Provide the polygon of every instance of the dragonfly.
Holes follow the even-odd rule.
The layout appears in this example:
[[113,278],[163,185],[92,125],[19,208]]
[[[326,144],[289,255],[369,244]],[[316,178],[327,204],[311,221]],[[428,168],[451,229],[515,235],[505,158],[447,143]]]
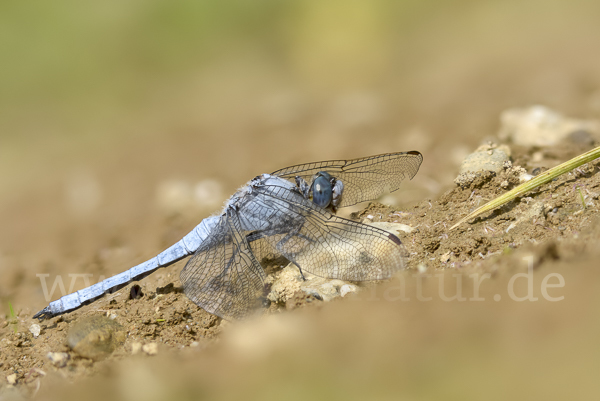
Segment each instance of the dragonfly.
[[160,268],[165,267],[192,255],[180,274],[183,290],[189,299],[208,312],[228,320],[242,319],[254,310],[265,289],[265,261],[274,258],[283,257],[296,266],[304,279],[303,271],[322,277],[356,282],[387,279],[404,266],[404,250],[401,241],[395,235],[376,227],[336,216],[336,211],[340,208],[375,199],[386,193],[396,191],[404,179],[413,179],[424,158],[418,150],[383,154],[349,160],[334,160],[295,165],[255,177],[229,198],[220,214],[206,218],[178,242],[156,256],[128,270],[56,300],[33,316],[41,320],[67,313],[143,278]]

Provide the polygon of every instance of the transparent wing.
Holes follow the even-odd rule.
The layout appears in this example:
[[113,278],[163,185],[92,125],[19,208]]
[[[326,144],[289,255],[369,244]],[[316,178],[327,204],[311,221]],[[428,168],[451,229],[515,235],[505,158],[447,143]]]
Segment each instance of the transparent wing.
[[293,181],[298,175],[310,183],[317,172],[324,171],[343,182],[344,186],[342,201],[339,207],[343,207],[366,201],[375,199],[385,193],[397,190],[404,179],[412,179],[417,172],[423,159],[422,153],[415,151],[410,151],[384,154],[351,160],[336,160],[310,163],[288,167],[274,172],[271,174]]
[[185,294],[195,303],[210,313],[226,319],[238,319],[247,315],[258,303],[258,298],[263,293],[265,275],[264,270],[254,256],[249,247],[245,237],[240,228],[238,216],[235,212],[228,212],[211,233],[210,237],[201,246],[187,263],[180,276],[184,289]]
[[254,238],[265,239],[275,250],[304,270],[319,276],[354,281],[386,279],[403,267],[404,248],[397,237],[385,231],[364,224],[341,218],[319,208],[298,193],[283,187],[273,186],[257,188],[256,196],[244,211],[263,218],[269,225],[259,233],[253,234]]

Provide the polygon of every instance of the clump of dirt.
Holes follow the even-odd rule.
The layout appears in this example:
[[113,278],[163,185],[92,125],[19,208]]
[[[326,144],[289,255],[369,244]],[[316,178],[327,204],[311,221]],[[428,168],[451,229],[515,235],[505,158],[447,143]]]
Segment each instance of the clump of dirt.
[[[457,186],[447,191],[437,200],[424,200],[409,210],[401,210],[374,203],[352,217],[361,220],[370,216],[373,221],[388,221],[406,224],[416,229],[409,234],[399,234],[410,256],[407,267],[415,270],[418,266],[434,269],[459,269],[473,263],[530,243],[536,244],[551,240],[557,240],[575,235],[591,223],[593,217],[597,214],[600,183],[600,177],[597,173],[600,162],[595,161],[556,179],[552,182],[527,194],[452,231],[448,230],[455,222],[478,207],[520,184],[527,170],[531,170],[531,165],[517,166],[507,162],[499,174],[489,171],[482,171],[456,181]],[[525,160],[526,156],[517,154],[516,159]]]

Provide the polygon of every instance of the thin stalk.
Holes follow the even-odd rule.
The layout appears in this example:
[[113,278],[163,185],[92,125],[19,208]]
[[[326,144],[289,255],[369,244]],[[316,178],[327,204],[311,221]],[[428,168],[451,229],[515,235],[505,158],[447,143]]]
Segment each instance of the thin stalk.
[[17,317],[14,311],[11,303],[10,302],[8,303],[10,315],[9,323],[10,323],[12,327],[14,332],[17,333],[18,329],[18,322]]
[[578,192],[580,196],[581,201],[583,205],[583,208],[586,209],[587,209],[587,205],[586,205],[584,197],[580,188],[577,188]]
[[551,181],[557,177],[600,157],[600,146],[542,173],[530,180],[518,186],[478,208],[452,226],[450,230],[469,220],[486,212],[494,209],[546,183]]

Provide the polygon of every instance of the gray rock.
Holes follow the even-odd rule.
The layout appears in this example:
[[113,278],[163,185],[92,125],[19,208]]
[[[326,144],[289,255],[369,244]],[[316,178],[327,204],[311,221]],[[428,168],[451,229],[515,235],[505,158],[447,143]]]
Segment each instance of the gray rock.
[[480,171],[491,171],[497,173],[502,170],[506,162],[510,161],[511,152],[509,147],[505,145],[495,146],[497,145],[482,145],[474,152],[468,155],[463,161],[460,168],[459,174],[476,173]]

